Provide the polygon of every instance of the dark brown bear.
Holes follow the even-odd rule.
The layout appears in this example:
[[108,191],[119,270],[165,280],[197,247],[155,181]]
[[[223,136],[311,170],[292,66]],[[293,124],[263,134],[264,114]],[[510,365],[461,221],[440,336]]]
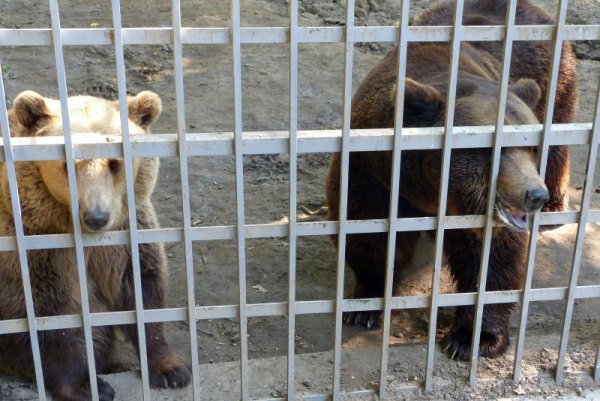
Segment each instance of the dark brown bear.
[[[51,161],[16,162],[16,170],[24,230],[26,235],[73,233],[67,172],[64,160]],[[86,233],[128,229],[127,196],[123,160],[119,159],[76,160],[76,173],[81,226]],[[28,250],[28,265],[36,317],[81,314],[80,290],[74,249]],[[57,401],[83,401],[91,399],[85,344],[82,329],[38,331],[39,344],[45,385]],[[133,274],[130,245],[85,247],[85,259],[89,285],[91,312],[135,310]],[[60,102],[27,90],[17,96],[9,113],[11,136],[54,136],[63,134]],[[184,387],[190,381],[190,371],[187,362],[166,343],[161,324],[145,324],[150,385],[161,387]],[[121,132],[119,103],[88,96],[69,97],[69,112],[72,130],[76,134],[106,135]],[[165,304],[166,260],[162,244],[139,244],[143,303],[145,309],[163,308]],[[18,252],[0,252],[0,320],[26,318],[26,310]],[[151,199],[158,173],[159,159],[134,159],[132,163],[138,229],[154,229],[159,227]],[[0,367],[31,379],[35,378],[29,333],[0,335]],[[161,99],[153,92],[143,92],[128,99],[129,127],[131,135],[145,133],[161,112]],[[15,232],[6,166],[3,162],[0,166],[0,236],[14,236]],[[92,328],[97,372],[105,371],[114,336],[110,326]],[[111,401],[115,396],[109,384],[97,378],[100,401]],[[135,346],[139,346],[136,326],[121,326],[126,336]]]
[[[522,271],[528,241],[527,217],[546,205],[544,210],[562,210],[566,207],[569,163],[566,147],[552,147],[550,152],[545,183],[538,172],[532,149],[503,148],[498,181],[495,218],[507,225],[493,231],[487,286],[488,291],[518,289],[522,284]],[[404,127],[444,126],[450,54],[448,44],[430,43],[410,43],[408,49],[404,117]],[[461,43],[454,126],[494,125],[497,113],[502,42]],[[505,124],[536,124],[543,118],[545,97],[548,84],[552,49],[552,42],[516,42],[514,46]],[[389,213],[391,152],[360,152],[350,154],[348,220],[387,218]],[[486,209],[491,153],[491,149],[457,149],[452,151],[449,183],[447,215],[484,214]],[[441,159],[441,151],[402,151],[399,208],[399,217],[429,216],[437,214]],[[370,72],[358,89],[353,100],[351,127],[356,129],[393,127],[397,68],[397,49],[393,49]],[[348,235],[345,258],[358,279],[353,298],[383,297],[387,238],[385,233]],[[482,229],[445,231],[444,251],[459,293],[476,291],[482,246]],[[485,305],[479,355],[492,358],[502,355],[509,344],[508,323],[514,304]],[[571,122],[577,105],[577,87],[575,79],[575,61],[568,43],[563,48],[554,122]],[[443,340],[443,346],[452,357],[468,359],[470,355],[474,310],[472,306],[457,307],[453,327]],[[503,25],[505,21],[506,1],[466,1],[463,25]],[[410,232],[396,234],[394,293],[398,294],[400,268],[411,261],[417,236]],[[340,156],[333,154],[327,184],[327,201],[330,220],[337,220],[339,215]],[[528,0],[519,0],[517,11],[516,24],[552,24],[552,17]],[[442,2],[420,17],[418,25],[452,25],[453,2]],[[345,313],[344,322],[351,324],[377,325],[380,312]]]

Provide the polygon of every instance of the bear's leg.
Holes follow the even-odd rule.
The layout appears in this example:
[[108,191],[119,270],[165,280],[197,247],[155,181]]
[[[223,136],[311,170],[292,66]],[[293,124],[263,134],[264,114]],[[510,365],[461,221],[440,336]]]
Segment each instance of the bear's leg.
[[[387,238],[386,234],[375,233],[375,234],[348,235],[346,246],[346,262],[355,274],[356,282],[354,290],[350,297],[355,299],[362,298],[371,298],[382,297],[384,292],[385,268],[385,261]],[[380,311],[360,311],[358,312],[344,312],[343,317],[344,323],[352,325],[363,325],[367,328],[372,328],[378,326],[379,322]]]
[[[568,146],[560,145],[562,146],[551,146],[549,149],[547,166],[546,170],[545,183],[549,191],[550,199],[542,208],[542,212],[557,212],[566,211],[568,206],[569,192],[569,181],[570,159]],[[561,225],[550,225],[548,226],[540,226],[541,231],[554,229]]]
[[[45,385],[57,401],[82,401],[91,400],[90,382],[83,329],[65,329],[59,330],[39,331],[38,336]],[[72,275],[76,270],[73,264],[73,258],[62,250],[46,250],[42,251],[30,251],[28,256],[30,271],[30,277],[36,316],[48,316],[65,315],[82,312],[79,302],[80,292]],[[13,367],[31,379],[35,379],[29,334],[24,333],[9,337],[4,356]],[[108,327],[95,327],[93,331],[93,336],[96,367],[102,369],[110,348],[112,330]],[[103,379],[97,378],[100,401],[111,401],[114,397],[114,390]],[[15,310],[24,310],[24,298],[13,297]]]
[[[502,228],[495,231],[490,254],[486,290],[491,291],[519,289],[522,283],[522,266],[527,234],[506,228]],[[446,232],[445,249],[451,271],[456,281],[459,292],[476,292],[477,288],[482,242],[473,232],[462,230],[451,230]],[[479,356],[494,358],[504,354],[509,344],[508,330],[510,316],[515,304],[511,303],[493,304],[484,306],[479,349]],[[474,319],[474,306],[461,306],[456,309],[454,324],[450,331],[442,341],[442,347],[453,359],[466,360],[470,358]]]
[[[569,176],[570,170],[569,149],[567,145],[549,146],[548,160],[546,169],[545,182],[551,198],[541,210],[545,212],[558,212],[567,210],[569,195]],[[575,58],[570,43],[564,42],[562,47],[561,64],[559,75],[559,87],[557,92],[553,119],[552,123],[569,123],[573,121],[577,111],[578,85],[574,69],[575,65]],[[535,111],[540,121],[544,121],[545,103],[540,101]],[[547,230],[559,227],[558,225],[540,226],[540,230]]]
[[[44,379],[47,386],[53,394],[55,400],[66,401],[74,401],[91,400],[91,393],[89,382],[88,366],[85,357],[85,349],[82,330],[59,330],[39,333],[40,350],[42,355]],[[110,345],[110,339],[105,330],[94,330],[94,344],[97,364],[102,364]],[[101,401],[110,401],[114,399],[115,393],[111,386],[101,378],[97,377],[98,394]],[[102,369],[101,365],[98,370]]]
[[[356,283],[352,298],[375,298],[384,296],[387,252],[387,234],[378,233],[370,234],[347,235],[346,261],[356,275]],[[412,259],[413,251],[418,237],[417,233],[402,232],[397,234],[396,241],[396,247],[393,289],[397,288],[399,284],[399,270]],[[381,311],[363,311],[359,312],[344,312],[343,320],[346,324],[363,325],[367,328],[378,327]]]
[[[162,323],[149,323],[145,325],[146,337],[146,348],[148,359],[150,379],[150,384],[155,387],[165,388],[169,387],[176,388],[185,386],[189,383],[191,376],[190,368],[182,356],[176,353],[167,343],[163,333]],[[156,244],[139,244],[142,286],[142,292],[144,309],[156,309],[165,307],[165,276],[164,257],[162,248]],[[135,309],[133,273],[130,265],[125,273],[123,287],[121,291],[121,309],[126,310]],[[129,325],[122,327],[125,333],[135,346],[139,354],[139,344],[136,326]]]
[[[43,331],[38,333],[38,338],[42,360],[42,367],[46,389],[51,392],[56,401],[84,401],[91,400],[91,394],[89,376],[82,331],[78,329]],[[16,334],[4,336],[2,363],[6,365],[3,369],[22,375],[30,380],[35,381],[34,365],[31,351],[31,343],[28,334]],[[99,377],[97,379],[99,397],[100,401],[113,401],[115,393],[111,386]],[[101,363],[102,357],[97,355],[95,360]],[[96,354],[104,353],[95,346]]]

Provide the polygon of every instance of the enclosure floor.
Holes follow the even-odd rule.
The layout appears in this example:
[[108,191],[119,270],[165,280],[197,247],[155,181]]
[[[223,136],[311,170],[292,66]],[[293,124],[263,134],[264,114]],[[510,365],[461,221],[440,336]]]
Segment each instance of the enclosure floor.
[[[421,381],[425,366],[426,344],[393,346],[390,350],[389,371],[387,382],[388,400],[522,400],[600,400],[600,387],[592,381],[590,371],[593,354],[584,350],[588,346],[593,346],[595,334],[591,333],[568,350],[565,378],[562,386],[554,383],[554,366],[558,354],[552,350],[559,338],[554,333],[544,334],[542,330],[533,329],[525,350],[521,383],[514,383],[511,377],[514,354],[514,346],[502,357],[494,360],[480,359],[478,375],[479,381],[475,389],[468,386],[469,364],[449,360],[437,347],[433,384],[434,392],[424,394],[421,389]],[[347,392],[358,392],[362,394],[342,397],[342,400],[377,400],[376,393],[378,384],[380,351],[375,347],[365,343],[361,349],[344,351],[342,357],[342,391]],[[296,355],[296,397],[301,400],[311,399],[311,395],[323,394],[331,392],[333,368],[333,352],[318,352]],[[253,400],[285,399],[287,390],[286,383],[287,357],[250,359],[250,395]],[[239,361],[200,365],[201,383],[201,399],[207,401],[219,401],[238,400],[240,396]],[[142,401],[141,381],[137,370],[101,376],[117,391],[115,401]],[[26,401],[38,399],[34,385],[18,382],[0,376],[0,400],[19,400]],[[176,390],[152,390],[152,400],[161,401],[192,400],[192,389],[188,388]]]

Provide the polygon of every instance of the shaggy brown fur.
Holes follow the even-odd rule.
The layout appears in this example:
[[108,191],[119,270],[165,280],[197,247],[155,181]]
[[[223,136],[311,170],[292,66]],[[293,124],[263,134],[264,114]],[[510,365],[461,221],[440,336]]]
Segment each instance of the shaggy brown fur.
[[[542,92],[542,99],[534,109],[536,115],[539,121],[544,121],[546,92],[549,84],[552,52],[553,46],[551,42],[521,41],[513,44],[511,64],[511,79],[530,78],[537,82]],[[557,90],[555,98],[555,106],[552,123],[568,123],[573,121],[578,105],[578,86],[576,78],[576,61],[570,43],[564,42],[562,48]],[[565,211],[568,204],[569,167],[569,151],[566,145],[550,147],[545,181],[550,193],[550,199],[543,207],[543,211]],[[468,0],[465,5],[463,25],[504,25],[507,9],[506,0]],[[517,7],[516,25],[551,25],[555,22],[552,16],[529,0],[519,0]],[[448,25],[452,22],[453,2],[444,1],[419,18],[417,25]],[[471,45],[492,55],[499,60],[503,50],[501,42],[485,41],[487,42],[470,42]],[[543,230],[557,226],[542,226]]]
[[[73,231],[66,167],[64,161],[16,162],[18,184],[25,235],[68,233]],[[128,229],[126,190],[123,161],[119,159],[76,160],[76,169],[81,227],[88,232]],[[74,249],[33,250],[28,252],[28,262],[36,316],[50,316],[81,313],[80,291]],[[81,328],[38,332],[45,384],[57,401],[78,401],[91,399],[84,339]],[[133,276],[130,246],[85,247],[85,258],[88,275],[91,312],[135,310]],[[9,113],[12,136],[37,136],[62,135],[60,103],[27,90],[17,97]],[[160,387],[183,387],[190,381],[190,371],[184,359],[170,348],[165,339],[160,324],[146,324],[147,351],[151,384]],[[69,98],[69,114],[73,132],[103,135],[120,132],[120,116],[118,103],[97,98],[80,96]],[[155,309],[165,307],[165,290],[166,260],[162,244],[139,244],[144,309]],[[0,252],[0,319],[26,318],[25,305],[19,259],[17,252]],[[158,172],[159,159],[134,159],[133,168],[138,229],[159,228],[151,198]],[[30,339],[27,333],[0,336],[0,366],[30,379],[34,378]],[[155,93],[144,92],[127,100],[131,135],[145,133],[161,112],[161,101]],[[0,167],[0,236],[15,235],[6,167],[3,163]],[[105,369],[113,339],[112,327],[93,327],[96,369],[101,372]],[[114,392],[107,383],[98,378],[99,394],[102,401],[113,400]],[[123,330],[129,340],[138,347],[136,326],[123,326]]]
[[[487,283],[487,291],[517,289],[522,285],[522,268],[527,247],[527,216],[544,206],[549,210],[561,210],[565,207],[568,181],[568,155],[563,147],[552,147],[545,185],[537,170],[532,149],[503,148],[497,190],[496,217],[510,226],[494,230]],[[404,116],[404,127],[444,126],[450,52],[447,44],[429,43],[411,43],[408,48]],[[501,43],[469,43],[461,45],[454,125],[495,125],[498,103]],[[543,116],[543,99],[546,93],[552,44],[548,42],[516,42],[514,46],[505,124],[534,124]],[[391,170],[391,152],[360,152],[350,154],[348,219],[388,218],[389,209]],[[458,149],[452,150],[447,215],[484,214],[486,209],[491,149]],[[399,217],[437,215],[441,160],[441,151],[403,151],[402,155],[399,209]],[[397,49],[393,49],[370,72],[358,89],[353,100],[351,128],[370,128],[393,127],[394,117]],[[347,237],[346,260],[358,278],[353,298],[383,296],[387,233],[354,234]],[[482,229],[450,230],[445,231],[444,251],[459,292],[476,292],[482,245]],[[489,357],[502,356],[508,345],[508,323],[513,304],[485,305],[479,355]],[[571,122],[577,103],[577,89],[574,76],[575,64],[569,45],[563,47],[561,68],[554,122]],[[473,322],[473,307],[458,307],[454,326],[442,342],[450,355],[459,359],[469,359]],[[506,2],[499,1],[466,1],[464,14],[464,24],[504,24]],[[397,233],[395,263],[394,294],[398,293],[398,270],[411,260],[416,240],[414,232]],[[339,218],[339,154],[333,154],[327,182],[327,200],[330,220]],[[551,23],[551,17],[528,0],[520,0],[517,9],[517,24]],[[450,25],[452,21],[453,3],[442,2],[420,17],[418,23],[428,25]],[[345,313],[344,322],[371,327],[378,324],[379,312]]]

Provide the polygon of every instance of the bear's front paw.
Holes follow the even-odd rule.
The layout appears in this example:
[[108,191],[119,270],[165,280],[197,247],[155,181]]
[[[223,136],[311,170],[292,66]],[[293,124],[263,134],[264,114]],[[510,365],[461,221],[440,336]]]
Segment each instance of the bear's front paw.
[[[554,197],[542,207],[541,212],[563,212],[568,211],[568,202],[566,197],[560,197],[556,199]],[[554,225],[543,225],[539,226],[539,231],[548,231],[556,229],[562,226],[562,224],[558,224]]]
[[97,378],[98,391],[99,399],[101,401],[113,401],[115,396],[115,392],[113,389],[107,382],[100,378]]
[[160,360],[150,364],[150,383],[153,387],[162,388],[178,388],[186,386],[191,381],[191,366],[179,355],[173,352],[173,353],[160,359]]
[[[454,328],[442,339],[442,349],[449,355],[451,359],[465,361],[470,359],[472,336],[472,328],[468,327],[462,327],[458,328]],[[504,354],[509,344],[509,339],[507,334],[497,334],[486,331],[482,331],[480,336],[479,357],[496,358]]]
[[[78,382],[63,385],[59,388],[53,391],[51,390],[53,394],[53,398],[57,401],[92,401],[91,390],[89,384],[89,378],[82,378],[80,382]],[[97,382],[98,395],[100,401],[114,401],[115,393],[112,387],[104,380],[98,377]]]
[[381,313],[380,311],[363,311],[359,312],[345,312],[342,318],[343,322],[349,325],[362,325],[368,329],[374,328],[379,326],[379,320]]

